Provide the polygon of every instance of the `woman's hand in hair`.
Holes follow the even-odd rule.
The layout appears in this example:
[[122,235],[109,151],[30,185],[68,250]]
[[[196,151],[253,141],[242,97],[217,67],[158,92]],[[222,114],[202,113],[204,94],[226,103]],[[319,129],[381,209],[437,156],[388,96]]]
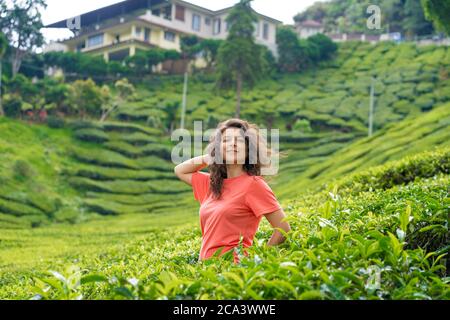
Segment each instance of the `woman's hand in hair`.
[[179,179],[188,184],[192,186],[192,174],[206,167],[212,163],[212,159],[209,154],[208,154],[190,159],[178,165],[174,168],[174,172]]

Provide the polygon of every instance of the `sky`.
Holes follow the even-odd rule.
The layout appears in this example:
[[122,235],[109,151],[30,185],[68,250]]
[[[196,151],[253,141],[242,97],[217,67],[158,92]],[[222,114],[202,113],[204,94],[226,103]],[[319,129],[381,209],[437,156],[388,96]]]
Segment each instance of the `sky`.
[[[47,0],[47,7],[42,13],[44,25],[48,24],[79,15],[83,13],[122,1],[121,0]],[[302,11],[318,0],[254,0],[252,6],[255,10],[262,14],[272,17],[281,21],[286,24],[293,24],[293,17],[298,13]],[[189,2],[212,10],[216,10],[231,6],[235,4],[238,0],[186,0]],[[47,42],[64,39],[69,37],[73,34],[68,30],[44,29],[43,33]]]

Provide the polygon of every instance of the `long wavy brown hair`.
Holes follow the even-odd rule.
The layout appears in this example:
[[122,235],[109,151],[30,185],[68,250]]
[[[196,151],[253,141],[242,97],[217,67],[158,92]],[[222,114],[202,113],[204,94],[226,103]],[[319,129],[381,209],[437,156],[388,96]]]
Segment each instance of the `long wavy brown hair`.
[[[209,165],[210,179],[210,189],[216,199],[221,197],[224,179],[227,179],[227,167],[225,163],[216,161],[218,159],[222,159],[222,135],[227,128],[237,128],[241,129],[241,133],[245,138],[246,153],[245,162],[243,165],[243,170],[251,176],[261,176],[261,167],[269,167],[271,164],[271,156],[273,155],[273,151],[267,147],[266,139],[261,134],[260,130],[256,125],[240,119],[229,119],[229,120],[219,123],[215,131],[211,136],[207,151],[211,158],[214,159],[212,164]],[[216,150],[218,150],[220,154],[216,154]]]

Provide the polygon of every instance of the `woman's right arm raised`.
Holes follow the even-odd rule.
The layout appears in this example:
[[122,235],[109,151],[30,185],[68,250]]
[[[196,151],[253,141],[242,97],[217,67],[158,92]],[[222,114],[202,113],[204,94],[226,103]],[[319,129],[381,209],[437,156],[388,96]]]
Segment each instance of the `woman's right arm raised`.
[[182,163],[178,165],[173,169],[177,177],[189,185],[192,185],[192,174],[206,167],[211,164],[211,158],[208,154],[193,158]]

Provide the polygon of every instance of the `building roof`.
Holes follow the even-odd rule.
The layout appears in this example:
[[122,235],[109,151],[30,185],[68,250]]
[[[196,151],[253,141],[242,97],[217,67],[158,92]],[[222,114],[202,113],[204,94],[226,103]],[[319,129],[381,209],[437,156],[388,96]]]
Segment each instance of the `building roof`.
[[306,20],[299,23],[297,24],[303,27],[318,28],[324,27],[323,26],[319,21],[311,20]]
[[[81,15],[81,21],[83,25],[92,25],[100,20],[104,20],[115,17],[125,13],[141,9],[145,9],[155,5],[161,4],[165,2],[169,3],[169,0],[126,0],[121,2],[91,11]],[[174,3],[179,3],[191,7],[208,14],[215,15],[224,13],[233,7],[229,7],[215,11],[181,0],[173,0]],[[67,20],[63,20],[44,26],[47,28],[67,28]],[[278,24],[283,22],[278,20],[261,14],[253,10],[257,14],[268,20]]]
[[[282,24],[282,21],[270,17],[262,14],[258,12],[252,8],[252,11],[258,15],[268,20],[277,24]],[[214,15],[219,15],[224,13],[232,9],[233,7],[234,6],[230,6],[213,12]]]
[[[149,8],[151,6],[166,2],[168,0],[126,0],[121,2],[101,8],[85,13],[81,15],[81,21],[83,25],[90,25],[94,23],[98,22],[99,19],[103,20],[115,17],[125,13],[141,9]],[[47,28],[67,28],[67,20],[63,20],[44,26]]]

